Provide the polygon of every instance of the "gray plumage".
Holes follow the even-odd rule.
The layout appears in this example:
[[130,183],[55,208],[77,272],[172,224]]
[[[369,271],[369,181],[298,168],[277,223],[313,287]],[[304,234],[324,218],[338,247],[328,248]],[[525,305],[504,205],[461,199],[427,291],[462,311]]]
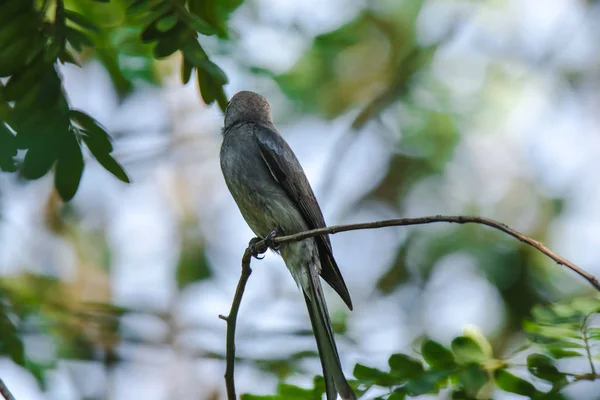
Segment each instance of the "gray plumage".
[[[227,107],[223,132],[224,138],[220,154],[222,171],[227,185],[244,218],[255,234],[263,238],[276,229],[283,236],[311,229],[325,227],[325,221],[315,196],[300,164],[290,147],[278,133],[271,120],[270,106],[264,97],[252,92],[245,91],[235,94]],[[328,400],[336,399],[338,392],[343,399],[356,399],[343,374],[319,276],[329,283],[351,310],[352,305],[349,293],[333,256],[330,240],[327,235],[281,245],[279,251],[294,279],[303,291],[322,364]]]

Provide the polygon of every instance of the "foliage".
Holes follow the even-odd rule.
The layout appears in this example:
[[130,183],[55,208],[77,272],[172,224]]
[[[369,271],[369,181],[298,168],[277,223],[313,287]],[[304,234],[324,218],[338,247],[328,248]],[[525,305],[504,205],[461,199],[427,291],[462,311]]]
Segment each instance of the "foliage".
[[[360,398],[373,398],[372,391],[388,392],[375,398],[379,400],[396,400],[428,394],[437,394],[442,391],[449,392],[452,399],[490,399],[495,388],[535,399],[562,399],[561,389],[577,381],[600,379],[592,361],[600,359],[598,348],[600,341],[600,327],[591,323],[593,317],[600,315],[600,298],[586,297],[533,308],[530,320],[525,321],[524,330],[528,337],[527,343],[515,352],[506,357],[493,357],[490,344],[482,336],[472,333],[454,338],[449,348],[429,338],[422,340],[418,357],[402,354],[392,354],[388,361],[389,369],[384,370],[361,364],[356,365],[353,372],[355,380],[351,382]],[[242,399],[320,399],[324,391],[323,377],[315,377],[313,389],[305,389],[285,384],[280,384],[276,395],[266,396],[244,395]],[[557,366],[558,359],[580,357],[589,361],[589,373],[574,373]],[[538,388],[542,382],[551,386],[549,390],[542,390]],[[525,365],[513,360],[526,357]]]
[[[227,83],[227,76],[208,56],[197,40],[197,35],[216,35],[221,38],[228,38],[227,17],[242,1],[194,0],[182,1],[160,0],[106,0],[84,1],[54,0],[1,0],[0,8],[0,78],[8,78],[5,84],[0,83],[0,170],[10,172],[19,172],[25,179],[37,179],[45,175],[54,167],[55,187],[63,200],[68,201],[75,195],[84,169],[83,143],[104,168],[122,181],[130,182],[126,172],[111,154],[113,150],[110,136],[102,126],[89,115],[71,108],[62,87],[59,64],[71,63],[77,65],[93,54],[105,65],[119,93],[125,94],[131,90],[136,79],[156,81],[153,71],[153,59],[160,59],[179,51],[183,52],[182,79],[184,83],[189,81],[194,70],[205,102],[210,104],[216,101],[225,110],[227,100],[222,87]],[[22,161],[16,159],[18,150],[26,151]],[[133,71],[129,65],[139,65]],[[137,63],[126,62],[133,58]]]

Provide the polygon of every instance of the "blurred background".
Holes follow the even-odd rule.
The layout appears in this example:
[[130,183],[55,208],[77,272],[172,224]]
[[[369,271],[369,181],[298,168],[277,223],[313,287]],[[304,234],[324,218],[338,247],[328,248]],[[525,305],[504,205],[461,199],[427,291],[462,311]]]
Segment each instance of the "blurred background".
[[[275,124],[302,162],[329,225],[431,215],[478,215],[496,219],[541,241],[592,274],[600,276],[600,45],[600,2],[589,0],[517,0],[455,1],[246,0],[229,15],[229,38],[201,37],[201,44],[228,76],[227,98],[242,89],[260,92],[271,102]],[[224,185],[218,160],[223,115],[217,105],[204,106],[194,80],[182,86],[179,54],[155,62],[150,55],[131,57],[117,46],[110,55],[120,62],[110,65],[105,52],[86,51],[82,69],[68,64],[60,68],[69,104],[94,116],[115,137],[115,158],[123,164],[133,183],[121,183],[90,158],[75,199],[66,204],[59,199],[50,175],[36,181],[24,181],[15,174],[0,173],[0,270],[3,290],[12,303],[0,302],[5,347],[17,325],[13,347],[23,346],[27,369],[7,357],[0,357],[0,375],[17,399],[224,399],[225,323],[216,316],[228,313],[240,272],[240,258],[252,235]],[[436,224],[341,233],[331,237],[334,252],[356,307],[351,313],[330,289],[327,293],[343,364],[349,377],[356,362],[383,367],[392,352],[411,352],[414,341],[425,334],[446,345],[466,329],[478,331],[492,343],[496,355],[504,355],[522,343],[521,324],[533,305],[592,292],[586,281],[510,237],[482,226]],[[322,371],[302,296],[280,258],[270,253],[263,261],[255,261],[238,319],[236,381],[239,393],[271,394],[281,378],[303,387]],[[567,388],[570,398],[592,399],[600,390],[596,382],[580,382]],[[498,391],[494,398],[522,398]]]

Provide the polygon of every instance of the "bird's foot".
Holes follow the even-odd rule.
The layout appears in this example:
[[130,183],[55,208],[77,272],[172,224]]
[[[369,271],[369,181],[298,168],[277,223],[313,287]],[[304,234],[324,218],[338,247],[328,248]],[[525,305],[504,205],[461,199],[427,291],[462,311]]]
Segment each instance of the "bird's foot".
[[274,240],[278,234],[280,229],[276,228],[267,234],[268,235],[264,238],[264,242],[267,247],[272,249],[274,250],[278,250],[279,248],[280,247],[275,244]]
[[249,249],[252,256],[257,259],[260,260],[264,258],[264,256],[260,256],[260,255],[265,253],[268,248],[268,246],[264,246],[264,248],[258,249],[257,248],[256,244],[264,240],[259,237],[255,237],[250,240],[250,241],[248,245],[248,249]]

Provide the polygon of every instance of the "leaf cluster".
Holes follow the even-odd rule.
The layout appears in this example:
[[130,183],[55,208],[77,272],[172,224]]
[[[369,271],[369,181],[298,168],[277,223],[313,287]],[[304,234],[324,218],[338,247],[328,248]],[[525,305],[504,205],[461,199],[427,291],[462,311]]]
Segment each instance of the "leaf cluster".
[[[355,379],[350,382],[359,398],[368,398],[374,388],[383,389],[388,393],[374,398],[378,400],[398,400],[427,394],[436,395],[443,391],[448,392],[451,399],[485,399],[493,397],[492,393],[496,388],[533,399],[562,399],[561,390],[575,381],[600,379],[594,367],[593,360],[598,359],[597,348],[600,343],[600,328],[592,324],[593,317],[600,313],[600,300],[596,298],[581,298],[545,306],[538,305],[533,309],[531,318],[525,322],[524,329],[530,341],[508,357],[498,358],[493,356],[490,344],[480,335],[459,336],[452,341],[449,348],[429,338],[421,341],[419,358],[400,353],[391,355],[388,361],[389,368],[384,370],[361,364],[356,365],[353,372]],[[268,396],[244,395],[243,399],[320,399],[325,390],[322,377],[316,377],[312,389],[305,389],[285,384],[279,385],[277,394]],[[590,369],[589,373],[577,374],[562,370],[556,365],[556,361],[568,357],[584,357],[589,359]],[[510,361],[520,355],[525,356],[526,364],[522,365]],[[550,390],[541,390],[537,387],[542,382],[550,386]],[[538,351],[524,355],[534,345]]]
[[[8,172],[17,172],[26,179],[38,179],[54,168],[55,188],[66,202],[75,195],[84,169],[84,145],[105,169],[124,182],[129,182],[128,175],[112,155],[113,145],[105,128],[84,112],[72,109],[63,90],[58,63],[79,65],[81,60],[94,54],[105,65],[119,92],[125,93],[131,89],[135,76],[119,61],[124,57],[134,57],[147,67],[154,60],[182,51],[184,58],[182,65],[182,80],[187,83],[195,69],[203,100],[208,104],[216,102],[225,110],[227,100],[222,87],[227,83],[227,76],[208,56],[198,41],[198,34],[228,38],[227,17],[242,1],[194,0],[182,1],[160,0],[100,0],[80,2],[64,0],[28,0],[12,1],[2,0],[0,4],[0,78],[5,78],[5,84],[0,84],[0,170]],[[138,75],[152,81],[151,73],[145,69]],[[22,159],[17,158],[19,149],[25,153]]]

